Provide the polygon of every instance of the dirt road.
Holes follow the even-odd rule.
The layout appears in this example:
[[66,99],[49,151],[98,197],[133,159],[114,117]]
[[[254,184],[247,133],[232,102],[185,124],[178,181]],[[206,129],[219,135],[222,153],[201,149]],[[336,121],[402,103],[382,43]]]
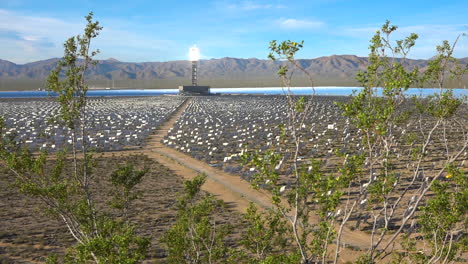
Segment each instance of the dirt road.
[[[141,150],[144,154],[169,168],[177,174],[187,179],[191,179],[201,173],[206,174],[207,180],[203,188],[206,191],[225,201],[229,205],[241,212],[245,211],[250,202],[254,202],[258,206],[264,208],[268,208],[272,207],[271,196],[265,191],[253,189],[249,183],[243,180],[238,176],[229,174],[212,167],[205,163],[167,146],[160,142],[192,101],[189,97],[170,117],[167,121],[163,123],[147,141],[146,146]],[[342,236],[342,242],[363,249],[369,247],[369,235],[360,231],[351,231],[346,228]]]
[[192,100],[189,97],[171,116],[170,118],[159,127],[151,137],[147,139],[147,143],[142,152],[172,170],[179,175],[187,179],[191,179],[197,175],[203,173],[207,176],[207,181],[202,188],[221,199],[241,212],[245,211],[251,201],[262,207],[267,208],[272,206],[270,198],[266,192],[253,189],[248,182],[243,181],[240,177],[228,174],[218,169],[211,167],[207,164],[182,153],[163,144],[161,140],[185,110]]

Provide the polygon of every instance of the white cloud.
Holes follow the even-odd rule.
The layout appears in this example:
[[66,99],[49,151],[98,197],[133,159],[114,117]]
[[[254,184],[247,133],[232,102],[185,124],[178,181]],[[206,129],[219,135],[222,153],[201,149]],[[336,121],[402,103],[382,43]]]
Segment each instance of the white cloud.
[[[423,24],[419,25],[411,25],[398,27],[398,28],[390,37],[392,41],[403,39],[413,33],[419,34],[415,45],[409,55],[412,58],[426,59],[435,55],[436,51],[436,45],[440,45],[443,40],[448,40],[451,44],[460,35],[468,32],[467,25],[458,24],[448,25]],[[371,40],[370,39],[380,27],[376,25],[366,25],[368,26],[337,29],[338,35],[342,35],[367,40]],[[461,37],[455,49],[454,53],[455,57],[468,57],[468,38],[464,37]]]
[[317,29],[322,27],[326,24],[320,21],[310,20],[305,19],[303,20],[297,19],[293,19],[289,18],[291,19],[281,19],[278,21],[281,28],[286,29]]
[[[48,59],[52,57],[59,57],[63,55],[63,42],[70,37],[81,33],[86,22],[82,16],[73,17],[66,21],[58,19],[46,17],[25,15],[7,10],[0,9],[0,58],[4,59],[17,63],[25,63],[39,60]],[[130,31],[119,29],[118,23],[113,22],[99,21],[105,27],[93,43],[93,48],[99,48],[102,52],[97,58],[103,58],[114,57],[120,60],[135,61],[143,61],[158,60],[158,54],[164,54],[159,59],[170,59],[178,47],[178,44],[172,41],[156,39],[151,35],[146,35],[140,34]]]
[[46,59],[53,57],[57,57],[62,55],[62,44],[64,40],[70,36],[71,32],[78,32],[83,25],[79,23],[67,22],[56,19],[44,17],[23,15],[6,10],[0,9],[0,58],[10,60],[17,63],[21,63],[30,62],[35,60]]
[[19,14],[5,10],[0,10],[0,29],[15,31],[20,34],[25,35],[46,36],[51,39],[61,38],[62,40],[63,35],[69,35],[70,33],[81,29],[84,23],[85,22],[79,23],[67,21],[62,21],[57,19],[45,17],[33,16],[27,16]]
[[[420,39],[439,39],[444,36],[457,36],[463,33],[468,31],[467,25],[437,25],[426,24],[422,25],[414,25],[398,27],[396,31],[392,34],[394,38],[401,38],[408,35],[412,33],[417,33]],[[365,37],[372,36],[376,31],[380,29],[380,26],[374,25],[376,26],[353,27],[351,28],[345,28],[338,31],[343,34],[351,36],[360,37]]]
[[230,4],[229,3],[228,8],[232,10],[238,10],[249,11],[256,10],[275,9],[282,9],[287,7],[285,5],[277,4],[261,4],[251,1],[244,1],[239,4]]
[[280,5],[262,4],[258,4],[251,2],[244,2],[241,7],[242,9],[247,10],[264,9],[281,9],[286,7],[284,5]]

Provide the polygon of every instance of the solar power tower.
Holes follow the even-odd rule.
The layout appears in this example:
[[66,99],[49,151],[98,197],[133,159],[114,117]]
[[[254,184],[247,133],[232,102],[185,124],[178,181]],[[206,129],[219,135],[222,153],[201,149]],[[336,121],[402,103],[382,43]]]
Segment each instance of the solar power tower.
[[197,79],[197,74],[198,69],[197,69],[199,57],[199,51],[197,47],[195,46],[193,47],[191,47],[189,53],[189,57],[192,62],[192,86],[198,86]]
[[210,87],[208,86],[198,86],[198,62],[200,58],[200,54],[199,49],[195,46],[189,48],[189,60],[191,61],[192,69],[191,75],[192,85],[190,86],[179,86],[179,94],[184,95],[209,95],[210,93]]

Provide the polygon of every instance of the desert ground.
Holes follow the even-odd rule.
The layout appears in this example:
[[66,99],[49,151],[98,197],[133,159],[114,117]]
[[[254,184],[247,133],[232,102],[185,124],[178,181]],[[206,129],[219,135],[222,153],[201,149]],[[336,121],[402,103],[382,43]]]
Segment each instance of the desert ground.
[[[162,233],[170,227],[176,216],[175,206],[177,195],[182,189],[184,179],[191,179],[201,172],[208,176],[203,189],[226,203],[226,207],[220,214],[222,221],[236,225],[234,234],[229,237],[230,243],[236,240],[243,228],[241,215],[252,201],[263,209],[273,206],[267,189],[254,190],[249,182],[256,169],[244,166],[240,161],[240,154],[254,150],[264,151],[280,147],[278,124],[285,121],[285,98],[281,96],[237,96],[198,97],[181,97],[167,96],[140,98],[100,98],[91,100],[90,131],[89,139],[96,152],[98,181],[96,188],[102,189],[100,199],[106,201],[109,169],[128,161],[140,166],[148,166],[150,171],[138,188],[143,194],[132,207],[131,218],[140,224],[137,231],[142,235],[153,237],[149,263],[164,262],[165,250],[158,240]],[[0,192],[0,263],[39,263],[50,253],[63,253],[66,246],[74,241],[62,226],[41,213],[40,204],[21,194],[11,186],[14,177],[4,170],[0,175],[3,187]],[[333,102],[349,100],[344,97],[317,96],[314,100],[310,118],[307,122],[308,135],[305,140],[301,159],[305,161],[311,157],[322,161],[327,172],[334,173],[342,161],[332,154],[336,151],[362,151],[361,135],[340,112]],[[52,152],[68,142],[69,132],[45,122],[57,105],[49,99],[1,99],[0,104],[0,114],[5,115],[11,133],[19,135],[21,140],[34,151],[46,149]],[[370,224],[366,215],[354,215],[349,222],[343,235],[343,240],[347,247],[342,251],[343,261],[355,260],[357,253],[367,249]],[[435,154],[422,164],[428,171],[440,169],[444,149],[436,146],[430,151]],[[397,166],[402,176],[402,188],[410,181],[406,159],[402,158]],[[450,142],[456,142],[464,136],[462,131],[454,129],[447,131]],[[281,183],[288,188],[290,181],[287,171],[282,171]],[[418,127],[407,127],[408,131],[431,127],[429,121]],[[458,160],[467,170],[466,151]],[[466,115],[466,106],[461,115]]]

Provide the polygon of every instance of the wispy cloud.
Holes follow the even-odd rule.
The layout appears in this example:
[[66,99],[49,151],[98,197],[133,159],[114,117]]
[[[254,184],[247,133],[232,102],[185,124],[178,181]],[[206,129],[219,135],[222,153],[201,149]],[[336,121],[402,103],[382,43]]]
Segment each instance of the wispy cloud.
[[[420,39],[439,39],[445,36],[457,36],[468,31],[468,25],[458,24],[460,25],[442,25],[424,24],[416,25],[402,26],[397,29],[394,34],[393,34],[395,38],[399,38],[403,37],[412,33],[417,33],[420,37]],[[380,25],[369,25],[371,26],[355,27],[351,27],[345,28],[339,31],[343,34],[358,37],[368,37],[369,35],[373,35],[376,31],[380,29]]]
[[74,21],[64,21],[52,18],[47,17],[22,15],[15,12],[0,9],[0,29],[4,30],[8,30],[17,32],[21,36],[25,35],[48,36],[49,39],[60,38],[65,34],[69,35],[68,34],[81,28],[84,22],[79,23]]
[[11,41],[21,46],[30,47],[27,49],[32,51],[43,47],[53,47],[55,46],[53,42],[49,41],[47,38],[40,36],[32,34],[22,34],[16,31],[1,29],[0,30],[0,39],[3,41]]
[[[436,45],[440,45],[444,39],[452,43],[460,35],[464,33],[468,33],[468,29],[467,25],[461,24],[446,25],[426,24],[421,24],[419,25],[410,25],[398,27],[398,28],[391,36],[391,40],[399,40],[404,38],[412,33],[418,34],[418,39],[410,54],[410,57],[426,59],[435,55],[436,49]],[[343,28],[335,31],[342,35],[343,35],[355,38],[366,39],[370,39],[380,27],[376,25],[366,25],[368,26]],[[458,57],[466,56],[468,48],[468,38],[461,38],[455,49],[455,56],[460,56]]]
[[[46,17],[22,15],[15,12],[0,9],[0,58],[9,60],[18,63],[24,63],[54,57],[60,57],[63,53],[63,48],[62,44],[67,38],[81,33],[85,23],[84,19],[80,16],[66,21],[58,19]],[[144,61],[157,60],[153,54],[164,54],[169,57],[160,59],[170,60],[178,46],[174,41],[157,39],[149,35],[143,35],[133,32],[111,27],[114,24],[100,21],[104,28],[100,35],[94,42],[93,47],[101,50],[100,58],[115,57],[120,60],[136,61]]]
[[247,11],[256,10],[275,9],[283,9],[287,7],[285,5],[277,4],[261,4],[256,2],[250,1],[244,1],[240,3],[231,3],[227,5],[228,8],[232,10],[240,10]]
[[288,19],[282,19],[278,20],[279,26],[284,29],[292,29],[290,30],[299,29],[318,29],[324,26],[326,24],[323,22],[314,20],[302,19],[296,19],[290,18]]
[[83,26],[79,23],[67,22],[51,18],[35,16],[26,16],[9,11],[0,9],[0,57],[19,63],[29,62],[35,60],[61,56],[61,44],[66,38],[70,36],[70,32],[77,30]]

